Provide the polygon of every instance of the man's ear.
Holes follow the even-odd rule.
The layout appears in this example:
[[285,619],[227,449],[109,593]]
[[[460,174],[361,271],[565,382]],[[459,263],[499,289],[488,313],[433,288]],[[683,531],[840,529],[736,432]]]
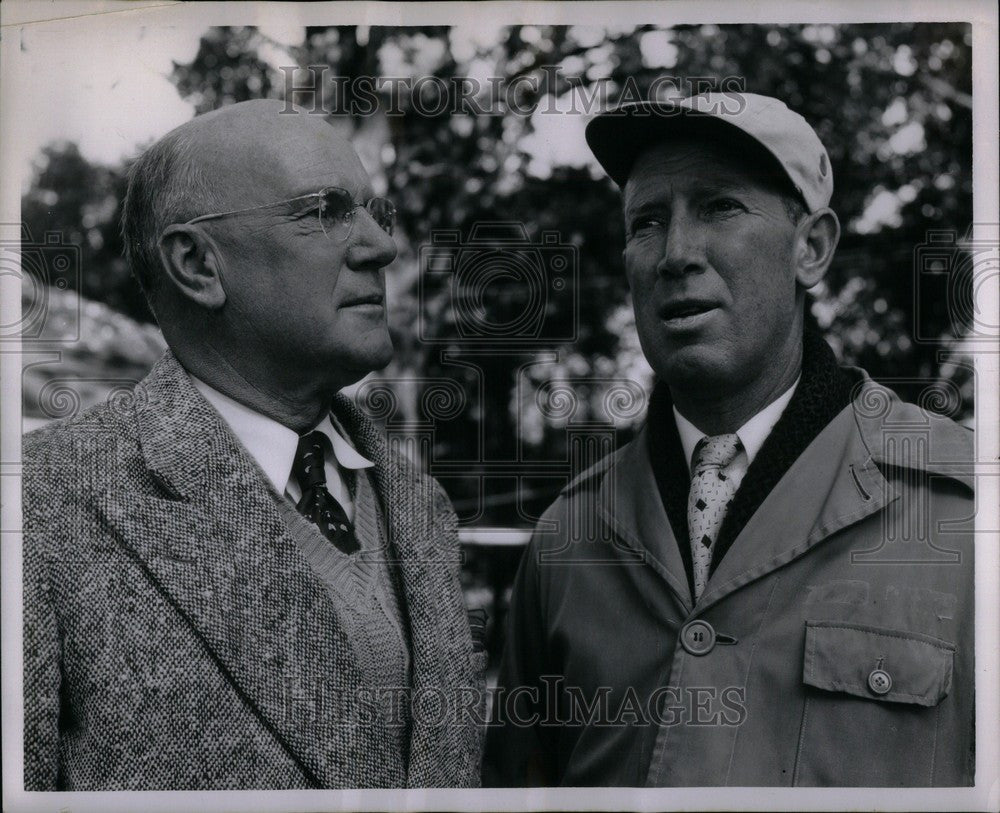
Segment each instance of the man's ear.
[[796,230],[796,279],[801,288],[808,289],[816,285],[824,276],[833,258],[840,234],[840,225],[836,214],[830,208],[823,208],[802,218]]
[[215,243],[202,231],[190,225],[177,224],[166,227],[160,238],[159,249],[162,264],[175,289],[183,296],[205,308],[213,310],[221,308],[225,303],[226,297],[221,278],[221,258]]

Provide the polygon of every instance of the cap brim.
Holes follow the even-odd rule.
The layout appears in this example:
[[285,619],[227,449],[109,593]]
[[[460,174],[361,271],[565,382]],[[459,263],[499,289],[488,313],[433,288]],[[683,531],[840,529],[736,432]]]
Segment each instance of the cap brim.
[[588,123],[585,132],[587,143],[603,169],[620,187],[624,187],[635,161],[642,152],[672,136],[685,135],[722,137],[739,149],[750,147],[774,160],[782,176],[786,175],[777,158],[766,146],[739,127],[718,116],[665,102],[633,102],[599,114]]

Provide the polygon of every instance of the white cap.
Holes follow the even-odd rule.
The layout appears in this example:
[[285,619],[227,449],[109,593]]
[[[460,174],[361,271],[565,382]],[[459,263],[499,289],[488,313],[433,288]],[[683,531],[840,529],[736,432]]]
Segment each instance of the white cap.
[[735,128],[753,139],[775,158],[811,213],[828,206],[833,192],[832,170],[827,152],[815,131],[802,116],[789,109],[785,103],[775,98],[749,93],[726,92],[701,94],[676,102],[629,102],[597,115],[586,127],[586,137],[591,150],[610,177],[620,186],[624,185],[638,155],[667,136],[688,131],[703,132],[708,128],[724,133],[726,127]]

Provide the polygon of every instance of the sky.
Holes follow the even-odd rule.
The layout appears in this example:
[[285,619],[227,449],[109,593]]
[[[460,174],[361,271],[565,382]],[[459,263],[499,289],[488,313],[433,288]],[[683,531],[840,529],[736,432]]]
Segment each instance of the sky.
[[[87,160],[114,165],[133,155],[138,148],[194,116],[192,106],[181,99],[169,78],[173,62],[190,62],[196,54],[200,37],[208,26],[142,26],[134,17],[124,16],[117,20],[104,16],[100,26],[61,23],[27,26],[14,31],[5,45],[18,46],[19,88],[32,88],[19,94],[17,140],[12,146],[11,164],[20,168],[22,186],[30,182],[32,162],[44,144],[63,139],[76,142]],[[280,43],[302,42],[304,29],[264,18],[259,26]]]
[[[139,149],[193,116],[193,106],[181,99],[169,78],[174,62],[190,62],[197,53],[199,41],[209,23],[176,25],[148,24],[133,13],[104,14],[94,19],[54,21],[14,28],[13,33],[5,35],[5,45],[18,46],[16,57],[18,95],[10,101],[16,109],[16,141],[7,145],[9,166],[17,167],[22,188],[31,183],[33,163],[44,145],[62,140],[75,142],[87,160],[112,166],[134,156]],[[592,165],[596,174],[598,167],[584,140],[583,122],[572,116],[533,116],[536,133],[521,146],[534,157],[529,171],[546,178],[554,164]],[[270,13],[264,4],[253,23],[274,42],[288,45],[302,43],[305,28]],[[458,59],[481,42],[496,41],[498,26],[475,27],[456,25],[450,34],[450,46]],[[258,56],[276,65],[289,63],[279,48],[263,47]],[[388,73],[394,75],[391,53],[382,54]],[[599,40],[608,32],[595,27],[593,34]],[[560,99],[559,106],[573,107],[571,98]]]
[[[88,161],[114,166],[134,156],[139,149],[193,116],[193,107],[181,99],[169,78],[174,62],[191,62],[210,21],[167,24],[151,21],[148,13],[131,13],[127,11],[10,27],[4,34],[4,47],[15,48],[16,94],[3,105],[18,125],[5,131],[15,139],[3,145],[9,166],[18,168],[21,189],[31,183],[33,162],[45,145],[58,140],[74,141]],[[520,145],[532,158],[527,171],[540,178],[548,177],[554,165],[590,166],[596,175],[600,172],[585,142],[583,122],[578,116],[542,115],[538,110],[532,117],[533,131]],[[851,229],[863,233],[895,225],[910,190],[875,189]],[[305,29],[273,4],[257,4],[252,23],[277,44],[301,44]],[[672,68],[677,55],[669,29],[645,33],[640,42],[643,61],[650,67]],[[496,41],[498,25],[454,26],[449,38],[452,51],[457,59],[469,58],[476,45]],[[892,121],[902,125],[888,146],[899,155],[923,149],[922,126]],[[599,50],[609,32],[606,27],[574,27],[574,38]],[[264,48],[258,56],[276,65],[289,63],[281,48]],[[554,103],[561,110],[579,109],[570,91]],[[380,54],[385,72],[394,76],[401,67],[393,64],[392,52]],[[440,56],[418,46],[417,52],[433,62]],[[906,118],[906,113],[889,109],[884,115]],[[535,28],[526,26],[521,35],[527,39]],[[896,68],[901,74],[913,68],[903,63]],[[475,59],[469,65],[471,76],[476,72]],[[421,73],[419,63],[408,67]]]

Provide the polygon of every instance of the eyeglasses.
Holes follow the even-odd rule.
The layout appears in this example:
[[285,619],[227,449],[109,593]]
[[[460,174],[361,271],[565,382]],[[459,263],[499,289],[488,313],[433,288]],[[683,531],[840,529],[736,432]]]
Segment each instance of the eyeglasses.
[[320,226],[327,238],[343,241],[349,238],[355,219],[355,212],[363,207],[368,213],[387,234],[392,235],[396,217],[395,205],[387,198],[375,197],[363,203],[355,202],[349,191],[338,187],[326,187],[317,192],[267,204],[235,210],[198,216],[188,221],[183,225],[188,225],[209,220],[238,215],[305,200],[315,200]]

